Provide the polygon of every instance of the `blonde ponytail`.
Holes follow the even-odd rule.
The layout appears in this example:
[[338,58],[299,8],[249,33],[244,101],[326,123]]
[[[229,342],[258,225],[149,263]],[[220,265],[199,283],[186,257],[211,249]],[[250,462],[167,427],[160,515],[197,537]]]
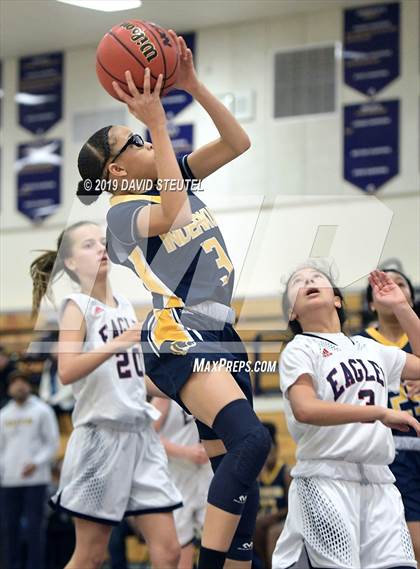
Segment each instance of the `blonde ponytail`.
[[46,251],[31,263],[30,270],[30,274],[33,282],[32,297],[32,316],[35,316],[39,309],[43,297],[48,291],[51,278],[58,255],[58,251]]

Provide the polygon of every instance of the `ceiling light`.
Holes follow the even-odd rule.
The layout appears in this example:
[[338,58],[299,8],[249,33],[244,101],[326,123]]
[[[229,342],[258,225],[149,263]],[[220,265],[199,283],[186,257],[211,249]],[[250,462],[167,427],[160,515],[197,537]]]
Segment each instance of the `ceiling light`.
[[109,12],[119,11],[123,10],[127,10],[140,7],[142,3],[141,0],[56,0],[59,2],[76,6],[100,11]]

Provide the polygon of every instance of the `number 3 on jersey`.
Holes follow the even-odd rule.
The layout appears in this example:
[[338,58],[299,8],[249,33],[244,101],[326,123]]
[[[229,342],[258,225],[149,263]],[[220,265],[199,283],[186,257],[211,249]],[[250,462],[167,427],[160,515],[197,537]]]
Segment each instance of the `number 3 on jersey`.
[[216,259],[216,264],[219,269],[225,269],[228,274],[221,277],[219,277],[224,287],[229,281],[230,276],[233,270],[233,266],[228,256],[219,242],[216,237],[212,237],[201,243],[201,246],[205,252],[207,254],[214,250],[217,256]]

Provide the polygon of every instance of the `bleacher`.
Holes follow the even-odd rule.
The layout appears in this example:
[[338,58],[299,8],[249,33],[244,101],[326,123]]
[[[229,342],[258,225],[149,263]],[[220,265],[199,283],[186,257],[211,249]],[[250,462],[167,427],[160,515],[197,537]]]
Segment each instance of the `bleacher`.
[[[237,315],[237,323],[236,328],[247,350],[249,359],[254,366],[256,361],[265,362],[273,366],[275,370],[257,371],[252,370],[251,375],[256,402],[256,409],[262,420],[275,422],[278,429],[281,453],[287,463],[294,463],[294,444],[287,431],[282,406],[282,399],[279,391],[278,360],[282,348],[290,337],[281,313],[281,304],[278,297],[271,298],[241,299],[235,301],[233,305]],[[0,313],[0,343],[9,351],[24,354],[31,341],[35,340],[43,331],[33,332],[34,323],[29,312]],[[362,297],[360,292],[351,292],[344,296],[348,315],[347,332],[353,332],[361,328]],[[71,424],[67,418],[61,418],[60,423],[62,438],[60,454],[64,453],[65,445],[71,432]],[[42,362],[32,361],[23,361],[19,365],[26,370],[36,372],[42,370]],[[135,310],[140,321],[148,314],[149,306],[142,306]]]

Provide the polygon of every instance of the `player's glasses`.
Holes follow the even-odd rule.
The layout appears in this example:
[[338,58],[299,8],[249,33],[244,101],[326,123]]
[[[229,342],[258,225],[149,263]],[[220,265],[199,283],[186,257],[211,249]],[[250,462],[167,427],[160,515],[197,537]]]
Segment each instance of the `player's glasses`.
[[[132,134],[120,150],[114,157],[110,157],[108,160],[109,163],[114,162],[117,160],[128,147],[133,145],[139,148],[144,147],[145,143],[144,139],[138,134]],[[109,171],[107,171],[106,177],[106,181],[108,179]]]

